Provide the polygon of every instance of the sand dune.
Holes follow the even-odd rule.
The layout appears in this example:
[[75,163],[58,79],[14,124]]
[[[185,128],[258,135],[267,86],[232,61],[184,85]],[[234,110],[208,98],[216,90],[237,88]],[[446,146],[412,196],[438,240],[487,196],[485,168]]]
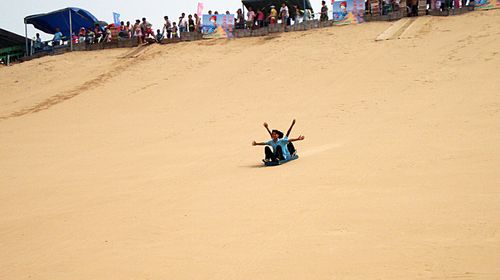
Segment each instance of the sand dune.
[[[500,9],[452,17],[419,18],[383,41],[374,40],[393,24],[381,22],[248,39],[209,41],[129,49],[83,52],[47,57],[0,69],[0,279],[451,279],[500,279],[500,76]],[[301,159],[276,168],[261,168],[262,149],[250,146],[252,141],[268,139],[261,122],[268,121],[273,128],[286,129],[293,117],[298,121],[292,135],[304,134],[307,141],[296,143]]]

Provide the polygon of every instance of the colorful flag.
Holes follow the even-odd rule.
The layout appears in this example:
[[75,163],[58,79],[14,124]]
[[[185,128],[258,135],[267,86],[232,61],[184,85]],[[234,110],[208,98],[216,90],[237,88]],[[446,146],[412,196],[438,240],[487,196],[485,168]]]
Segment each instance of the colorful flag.
[[364,14],[364,0],[336,0],[333,4],[333,24],[336,25],[355,24],[364,22],[363,16]]
[[200,17],[202,16],[203,8],[204,8],[204,4],[201,2],[198,3],[197,11],[197,15]]
[[203,15],[203,29],[202,27],[203,38],[233,38],[234,18],[234,14],[228,15],[224,14],[222,15]]
[[115,26],[120,26],[121,22],[120,24],[120,14],[113,12],[113,17]]

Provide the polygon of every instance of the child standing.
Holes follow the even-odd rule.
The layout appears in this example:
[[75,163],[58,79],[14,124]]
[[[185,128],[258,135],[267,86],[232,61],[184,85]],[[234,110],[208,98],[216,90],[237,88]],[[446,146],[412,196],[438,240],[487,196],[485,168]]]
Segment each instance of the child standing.
[[178,38],[178,28],[176,22],[173,22],[172,31],[172,38]]

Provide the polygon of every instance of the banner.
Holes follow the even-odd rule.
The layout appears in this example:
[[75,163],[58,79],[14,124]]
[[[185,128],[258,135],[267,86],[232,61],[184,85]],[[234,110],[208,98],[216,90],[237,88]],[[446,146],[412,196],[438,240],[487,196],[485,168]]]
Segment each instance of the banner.
[[476,0],[475,3],[475,9],[482,10],[487,10],[491,9],[500,8],[500,0]]
[[204,8],[204,4],[201,2],[199,2],[197,8],[197,14],[200,18],[202,16],[203,8]]
[[120,14],[113,12],[114,25],[116,26],[120,26],[121,25],[120,18]]
[[203,26],[202,28],[203,38],[233,38],[234,18],[234,14],[226,15],[227,14],[219,15],[211,15],[205,14],[207,15],[203,15]]
[[333,15],[334,25],[340,25],[355,24],[364,22],[363,15],[364,17],[364,12],[365,4],[363,0],[338,0],[333,2]]

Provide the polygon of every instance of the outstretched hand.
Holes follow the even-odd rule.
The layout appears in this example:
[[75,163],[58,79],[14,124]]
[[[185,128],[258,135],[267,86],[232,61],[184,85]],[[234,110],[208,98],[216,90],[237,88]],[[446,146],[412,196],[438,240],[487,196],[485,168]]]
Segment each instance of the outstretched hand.
[[293,119],[292,124],[293,126],[296,122],[296,119]]
[[301,135],[296,139],[300,140],[304,140],[305,138],[306,137]]
[[257,145],[256,141],[253,141],[252,144],[252,146],[256,146]]
[[263,126],[266,128],[268,128],[268,124],[265,122],[264,121]]

